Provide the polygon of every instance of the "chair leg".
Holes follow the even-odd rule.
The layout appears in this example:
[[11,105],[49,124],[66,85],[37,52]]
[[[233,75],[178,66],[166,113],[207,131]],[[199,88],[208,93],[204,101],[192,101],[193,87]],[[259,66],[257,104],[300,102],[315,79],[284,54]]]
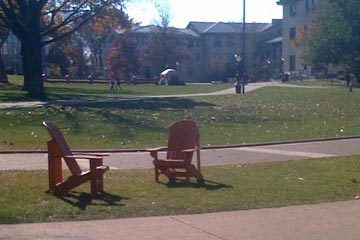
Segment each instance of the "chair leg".
[[98,187],[97,187],[99,192],[104,192],[103,181],[103,173],[101,173],[100,175],[99,173],[98,183]]
[[190,171],[186,170],[186,182],[190,182],[190,178],[191,174]]
[[155,166],[155,181],[158,182],[159,182],[159,170],[157,166]]
[[102,164],[101,161],[90,161],[90,176],[91,194],[94,196],[96,196],[99,191],[101,191],[101,189],[99,188],[102,181],[101,182],[102,175],[97,168],[99,166]]
[[203,175],[196,169],[194,165],[192,165],[187,168],[187,172],[191,174],[191,176],[195,177],[196,178],[198,182],[203,182],[204,180]]
[[98,181],[97,177],[92,176],[90,181],[91,189],[91,194],[92,196],[96,196],[98,191]]

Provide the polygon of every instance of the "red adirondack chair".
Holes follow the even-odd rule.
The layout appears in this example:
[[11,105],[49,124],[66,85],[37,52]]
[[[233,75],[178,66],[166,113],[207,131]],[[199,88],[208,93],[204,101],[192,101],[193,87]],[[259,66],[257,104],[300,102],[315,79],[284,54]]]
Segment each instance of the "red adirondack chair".
[[[186,181],[190,182],[190,177],[194,177],[199,182],[203,182],[204,179],[201,173],[200,158],[199,133],[197,123],[191,120],[182,120],[169,125],[168,144],[167,148],[159,148],[147,149],[153,158],[153,163],[155,167],[155,181],[159,183],[159,175],[164,174],[170,181],[174,180],[178,177],[185,177]],[[158,159],[158,152],[163,150],[166,149],[166,159]],[[196,154],[197,162],[197,168],[191,163],[194,152]]]
[[[88,181],[91,183],[91,194],[94,195],[103,191],[103,174],[110,169],[108,166],[103,165],[103,157],[108,155],[106,154],[79,153],[73,154],[66,141],[58,128],[54,125],[44,121],[43,124],[46,128],[52,139],[47,142],[48,148],[48,163],[49,185],[49,192],[56,194],[66,194],[72,189]],[[70,170],[71,175],[68,179],[63,181],[62,176],[62,158]],[[82,170],[77,162],[77,159],[84,159],[89,160],[89,170]]]

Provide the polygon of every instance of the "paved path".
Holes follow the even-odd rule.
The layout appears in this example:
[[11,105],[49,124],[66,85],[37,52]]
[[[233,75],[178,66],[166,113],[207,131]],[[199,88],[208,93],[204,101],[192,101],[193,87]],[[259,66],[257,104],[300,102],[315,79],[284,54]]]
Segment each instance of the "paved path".
[[215,213],[194,215],[186,215],[140,218],[75,222],[32,224],[6,225],[0,225],[0,239],[13,240],[25,239],[48,240],[97,240],[101,239],[110,240],[174,240],[178,239],[185,240],[290,240],[359,240],[360,224],[359,218],[360,206],[360,201],[348,201],[346,202],[326,203],[315,205],[309,205],[267,209]]
[[[203,166],[208,166],[232,164],[249,164],[259,162],[280,161],[327,157],[345,155],[360,154],[360,138],[353,138],[349,139],[298,143],[297,143],[251,146],[241,146],[232,148],[204,149],[201,152],[201,162]],[[47,169],[47,154],[41,153],[27,154],[29,153],[19,154],[0,154],[0,170],[20,170]],[[111,152],[109,157],[104,158],[104,164],[111,166],[112,169],[128,169],[151,168],[153,167],[149,153],[145,152]],[[79,164],[84,167],[88,167],[88,162],[85,160]]]

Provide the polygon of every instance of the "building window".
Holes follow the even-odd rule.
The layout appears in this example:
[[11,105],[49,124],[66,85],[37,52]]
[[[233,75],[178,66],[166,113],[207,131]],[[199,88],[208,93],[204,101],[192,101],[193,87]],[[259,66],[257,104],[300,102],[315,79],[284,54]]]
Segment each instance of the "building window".
[[278,49],[274,48],[272,49],[272,53],[271,57],[274,59],[276,59],[277,53],[276,49],[277,50]]
[[222,53],[220,52],[215,52],[214,54],[213,52],[213,57],[214,59],[218,59],[222,58]]
[[234,37],[227,37],[227,44],[226,42],[227,46],[228,47],[233,47],[235,45],[234,42]]
[[189,78],[192,78],[193,76],[193,72],[192,68],[188,68],[188,74]]
[[305,9],[307,14],[310,13],[310,5],[309,1],[311,0],[306,0],[305,3]]
[[296,15],[296,6],[294,5],[290,5],[289,10],[289,15],[292,17]]
[[194,46],[194,41],[190,39],[188,39],[187,44],[188,48],[193,48]]
[[214,47],[222,47],[222,40],[220,36],[216,36],[218,37],[214,37]]
[[234,53],[228,53],[226,54],[227,60],[229,63],[230,63],[234,61],[234,56],[235,58],[234,54],[235,55]]
[[296,38],[296,27],[293,27],[289,29],[289,39],[292,40]]
[[290,71],[295,71],[296,69],[296,60],[295,55],[291,55],[289,61],[290,59],[289,65],[290,63],[289,68]]
[[312,3],[311,4],[312,11],[315,11],[317,7],[317,0],[311,0]]

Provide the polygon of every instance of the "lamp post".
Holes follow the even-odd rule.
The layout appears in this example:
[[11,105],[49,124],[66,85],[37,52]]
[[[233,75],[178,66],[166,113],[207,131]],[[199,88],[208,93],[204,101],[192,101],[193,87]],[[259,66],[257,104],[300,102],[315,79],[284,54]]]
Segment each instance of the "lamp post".
[[240,68],[240,72],[237,68],[236,74],[236,78],[235,89],[236,93],[245,94],[245,85],[248,79],[247,80],[248,77],[246,69],[246,16],[246,2],[247,1],[243,0],[243,16],[242,37],[242,51],[241,56],[237,54],[234,55],[236,67]]
[[241,56],[237,54],[235,54],[234,57],[235,60],[236,74],[235,91],[237,94],[241,94],[242,90],[241,89],[242,87],[240,81],[239,68],[241,60]]
[[285,81],[284,70],[284,66],[285,58],[282,57],[280,58],[281,62],[281,67],[280,65],[281,71],[281,82],[284,82]]
[[271,62],[268,58],[266,61],[267,67],[267,78],[270,82],[271,78]]
[[180,66],[180,62],[177,61],[176,64],[176,69],[178,73],[179,78],[181,79]]
[[242,45],[242,66],[243,64],[242,71],[242,79],[241,83],[242,87],[241,86],[242,92],[242,94],[245,94],[245,86],[247,79],[246,60],[246,0],[243,0],[243,20]]

